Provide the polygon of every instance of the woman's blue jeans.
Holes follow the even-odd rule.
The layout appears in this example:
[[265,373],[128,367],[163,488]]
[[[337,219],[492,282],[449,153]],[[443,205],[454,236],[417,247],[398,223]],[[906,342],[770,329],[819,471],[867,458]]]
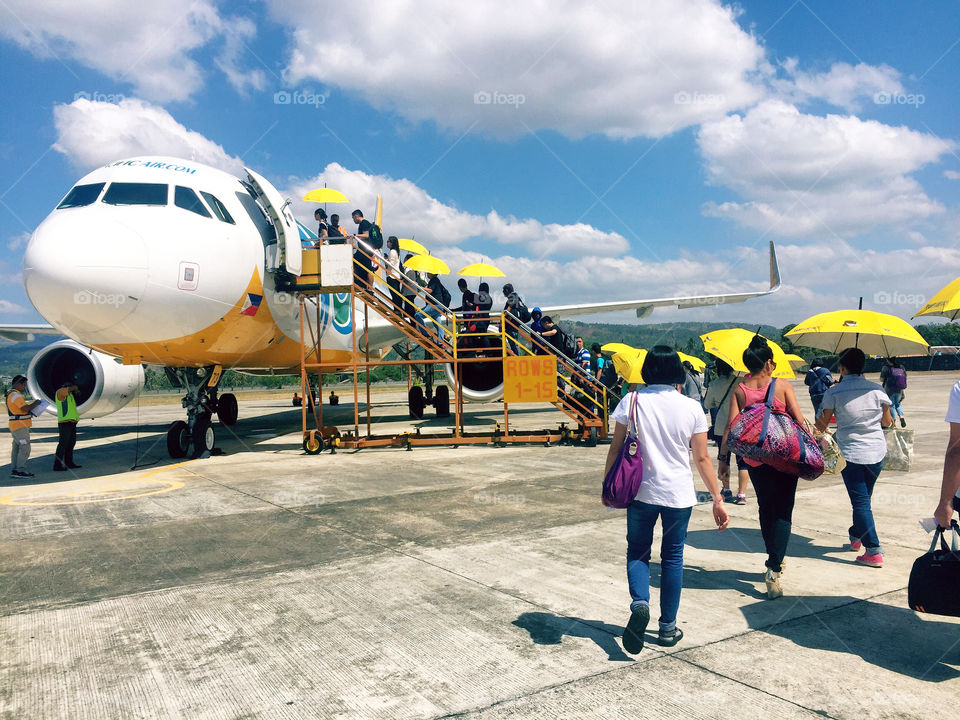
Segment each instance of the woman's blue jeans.
[[900,391],[888,392],[888,396],[891,401],[891,413],[894,419],[898,417],[904,417],[901,405],[903,394],[903,390]]
[[660,623],[668,625],[676,621],[682,587],[683,549],[692,508],[672,508],[635,501],[627,508],[627,573],[630,593],[632,598],[631,609],[644,604],[649,605],[650,593],[650,562],[654,528],[658,518],[662,518],[662,533],[660,567]]
[[850,541],[861,541],[867,555],[883,553],[875,526],[871,505],[871,497],[878,477],[883,467],[884,461],[868,465],[848,462],[841,472],[852,506],[853,514],[853,524],[849,529]]

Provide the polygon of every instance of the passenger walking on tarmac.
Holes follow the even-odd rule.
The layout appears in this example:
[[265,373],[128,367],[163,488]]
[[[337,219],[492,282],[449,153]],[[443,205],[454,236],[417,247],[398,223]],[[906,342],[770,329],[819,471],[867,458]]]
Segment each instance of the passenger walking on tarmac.
[[889,357],[881,368],[880,377],[881,383],[891,401],[891,410],[895,421],[898,415],[902,428],[907,426],[901,405],[907,385],[907,375],[896,357]]
[[810,367],[805,376],[804,382],[809,388],[809,392],[814,411],[814,418],[818,417],[820,413],[820,408],[823,396],[827,389],[835,383],[832,375],[828,369],[824,367],[822,362],[819,358],[811,361]]
[[[404,299],[404,311],[407,317],[412,321],[416,312],[415,300],[417,296],[418,290],[422,285],[418,272],[412,268],[405,267],[403,271],[405,279],[402,285],[402,292]],[[409,252],[404,258],[404,264],[414,256]]]
[[426,332],[426,317],[431,318],[434,322],[438,338],[442,344],[445,336],[441,322],[444,312],[448,310],[451,299],[450,293],[442,284],[437,274],[428,272],[428,283],[426,289],[426,305],[416,314],[415,318],[423,327],[424,332]]
[[327,232],[328,226],[326,221],[327,217],[325,210],[318,208],[315,212],[315,219],[318,223],[318,229],[317,234],[321,241],[327,237]]
[[644,635],[650,616],[650,564],[655,524],[661,519],[659,645],[673,647],[684,635],[676,624],[682,587],[684,541],[693,506],[697,505],[697,495],[691,474],[690,459],[691,448],[698,473],[713,497],[712,514],[718,529],[722,531],[728,526],[728,515],[720,497],[720,488],[707,447],[707,422],[701,406],[678,391],[685,378],[679,355],[670,347],[658,345],[649,351],[640,370],[647,383],[645,388],[625,395],[612,415],[615,427],[606,461],[605,474],[620,453],[629,426],[635,426],[642,459],[642,481],[636,498],[627,509],[627,577],[631,597],[630,618],[623,634],[623,647],[628,653],[638,654],[644,646]]
[[59,439],[55,454],[54,471],[65,471],[69,469],[77,469],[82,466],[74,462],[73,453],[75,447],[77,426],[79,419],[75,395],[79,388],[73,381],[67,381],[56,391],[56,403]]
[[940,496],[938,504],[934,512],[934,517],[941,528],[949,528],[955,511],[960,511],[960,380],[952,388],[949,396],[947,413],[945,419],[949,423],[950,429],[949,438],[945,454]]
[[840,382],[829,388],[823,396],[820,415],[815,426],[821,433],[827,429],[831,415],[835,415],[837,424],[835,439],[847,463],[841,472],[853,510],[853,524],[849,529],[850,547],[857,552],[863,547],[864,553],[856,558],[856,562],[873,567],[881,567],[883,563],[883,551],[878,537],[871,505],[873,490],[884,463],[887,448],[883,428],[892,426],[894,421],[890,411],[891,401],[880,385],[862,377],[866,357],[859,348],[848,348],[839,355]]
[[401,283],[402,269],[400,265],[399,248],[399,242],[397,236],[391,236],[387,239],[386,246],[387,250],[386,265],[387,283],[389,287],[394,308],[398,314],[403,315],[404,311],[404,299],[401,290]]
[[338,214],[332,214],[329,219],[329,223],[327,224],[326,235],[327,240],[326,244],[332,245],[345,244],[346,240],[344,231],[339,222],[340,219]]
[[[783,593],[780,579],[791,532],[793,510],[798,480],[798,476],[782,472],[771,466],[749,458],[743,458],[756,494],[761,532],[767,552],[764,577],[768,598],[772,599],[781,597]],[[742,357],[749,374],[734,391],[727,428],[724,432],[719,459],[719,473],[721,481],[729,479],[730,454],[727,443],[730,427],[744,408],[758,403],[763,403],[770,383],[774,383],[773,411],[789,414],[801,427],[805,422],[791,385],[772,378],[775,367],[772,350],[764,337],[755,334]]]
[[699,373],[695,369],[691,362],[687,361],[683,361],[683,365],[685,372],[685,376],[682,391],[684,395],[701,403],[703,393],[703,383]]
[[[716,410],[713,423],[713,435],[717,442],[719,454],[724,431],[728,425],[728,421],[733,390],[737,383],[738,379],[732,367],[719,358],[716,362],[717,379],[710,383],[704,402],[708,410]],[[721,491],[722,499],[736,505],[746,505],[746,491],[749,480],[747,466],[738,455],[736,461],[738,476],[738,491],[736,497],[731,492],[729,473],[724,477],[720,478],[723,486]]]
[[373,269],[373,262],[374,248],[371,242],[370,232],[373,224],[364,218],[361,210],[357,209],[352,212],[352,219],[358,225],[357,232],[350,236],[359,241],[354,252],[354,269],[355,281],[366,289],[372,290],[370,275]]
[[24,397],[28,379],[22,375],[17,375],[12,379],[11,389],[7,392],[5,400],[8,412],[8,424],[12,437],[11,462],[11,478],[31,478],[35,475],[26,470],[26,463],[31,453],[30,430],[32,426],[32,411],[42,403],[39,399],[27,404]]

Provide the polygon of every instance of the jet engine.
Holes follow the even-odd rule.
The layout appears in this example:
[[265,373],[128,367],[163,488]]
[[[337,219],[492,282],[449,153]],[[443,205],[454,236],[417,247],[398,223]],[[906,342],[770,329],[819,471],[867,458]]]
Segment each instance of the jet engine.
[[[477,362],[461,363],[459,372],[461,376],[463,397],[469,400],[484,402],[492,402],[503,396],[503,365],[499,334],[491,334],[489,341],[490,347],[479,352],[490,357],[490,362]],[[445,371],[450,387],[455,387],[453,364],[446,364]]]
[[30,363],[26,374],[30,394],[35,398],[42,398],[54,404],[56,391],[66,382],[71,382],[79,386],[76,398],[79,415],[86,418],[102,417],[118,410],[126,405],[140,392],[144,384],[144,371],[141,365],[122,365],[120,359],[86,347],[72,340],[61,340],[46,346],[36,354]]

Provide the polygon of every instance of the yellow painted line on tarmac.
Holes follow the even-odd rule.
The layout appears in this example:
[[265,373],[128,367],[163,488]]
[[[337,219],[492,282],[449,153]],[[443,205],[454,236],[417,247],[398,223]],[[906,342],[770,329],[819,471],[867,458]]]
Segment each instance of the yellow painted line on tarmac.
[[[151,470],[139,476],[127,479],[117,478],[99,484],[95,481],[92,486],[66,492],[67,488],[62,489],[47,487],[22,490],[0,497],[0,505],[19,506],[57,506],[109,502],[139,498],[177,490],[185,486],[185,482],[168,478],[153,478],[163,473],[184,466],[193,461],[190,460]],[[36,499],[23,501],[24,496],[36,496],[44,494],[53,495],[50,500]],[[133,492],[138,484],[148,486],[141,492]],[[191,473],[175,473],[173,477],[195,476]],[[68,500],[58,500],[57,496],[72,498]],[[112,493],[128,493],[118,495]]]

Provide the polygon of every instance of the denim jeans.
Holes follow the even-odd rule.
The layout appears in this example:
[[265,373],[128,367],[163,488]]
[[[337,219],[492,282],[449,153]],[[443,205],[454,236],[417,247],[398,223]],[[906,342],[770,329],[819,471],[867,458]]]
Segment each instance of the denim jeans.
[[876,530],[871,505],[871,499],[877,478],[882,470],[884,461],[868,465],[848,462],[841,472],[852,505],[853,515],[853,524],[849,529],[850,541],[861,541],[867,555],[883,553]]
[[903,394],[902,390],[887,393],[891,401],[891,414],[895,420],[897,416],[904,417],[901,405]]
[[814,422],[820,413],[820,409],[823,397],[823,393],[819,394],[810,394],[811,401],[814,409]]
[[748,472],[756,494],[761,532],[767,553],[766,567],[775,572],[781,572],[792,529],[792,515],[799,476],[783,473],[768,465],[763,464],[757,467],[748,466]]
[[416,315],[416,320],[426,327],[425,317],[428,316],[437,322],[432,325],[436,329],[439,340],[442,342],[445,336],[443,326],[438,320],[441,316],[441,311],[437,306],[429,305],[419,311]]
[[661,542],[660,573],[660,624],[675,624],[682,587],[683,549],[692,508],[672,508],[635,501],[627,508],[627,572],[629,588],[632,600],[631,609],[644,604],[649,605],[650,562],[654,528],[658,518],[662,518],[663,537]]

